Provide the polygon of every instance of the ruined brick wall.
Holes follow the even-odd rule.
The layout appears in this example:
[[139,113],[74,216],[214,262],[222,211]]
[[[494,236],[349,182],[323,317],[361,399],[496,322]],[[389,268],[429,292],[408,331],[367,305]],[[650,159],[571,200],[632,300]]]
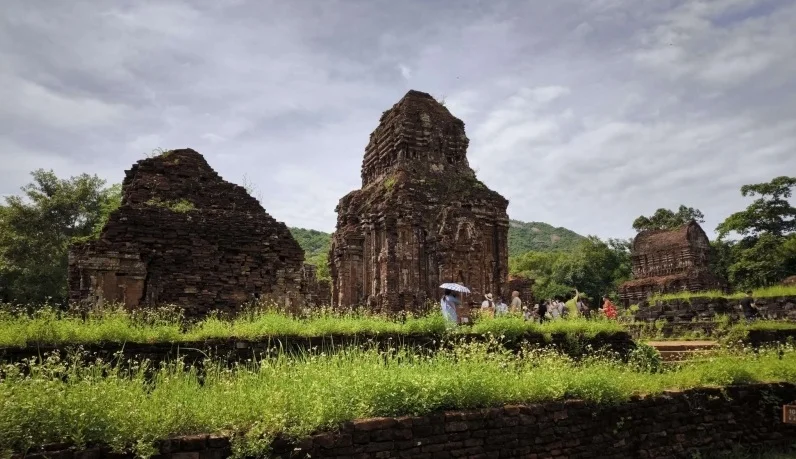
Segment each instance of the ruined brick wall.
[[[739,306],[739,299],[714,298],[701,298],[697,297],[686,300],[675,300],[659,301],[651,303],[643,301],[634,315],[635,321],[649,321],[664,320],[675,323],[689,323],[693,321],[704,321],[713,320],[718,315],[725,315],[737,320],[744,318]],[[760,308],[760,314],[763,318],[777,320],[787,320],[796,321],[796,297],[777,297],[773,298],[755,298],[755,304]]]
[[273,219],[243,187],[224,181],[198,152],[188,149],[167,152],[159,156],[139,161],[125,174],[121,207],[111,215],[98,240],[73,246],[69,259],[69,285],[71,301],[122,302],[128,307],[169,303],[185,307],[187,316],[201,316],[214,309],[231,312],[252,299],[273,299],[285,308],[295,308],[301,301],[303,252],[284,224]]
[[[757,384],[666,393],[652,397],[637,397],[626,403],[601,406],[580,401],[508,406],[479,410],[442,412],[424,416],[367,419],[346,423],[334,431],[318,433],[298,443],[277,439],[271,443],[271,456],[281,458],[359,458],[366,459],[389,458],[584,458],[691,458],[733,450],[737,446],[761,448],[790,447],[796,435],[796,425],[782,423],[782,405],[796,400],[796,386],[789,384]],[[160,441],[157,445],[160,458],[171,459],[231,457],[230,438],[217,435],[193,435]],[[133,455],[114,454],[107,448],[99,447],[86,451],[65,450],[65,445],[53,445],[47,449],[50,457],[80,457],[132,459]],[[34,452],[12,458],[41,457]]]
[[710,241],[698,223],[692,221],[674,230],[662,230],[644,231],[638,234],[634,240],[632,248],[632,270],[634,279],[623,284],[620,288],[620,298],[625,305],[637,303],[656,293],[672,293],[680,291],[702,291],[721,288],[721,283],[710,273]]
[[498,293],[505,284],[508,271],[507,237],[508,231],[507,200],[478,181],[466,158],[467,139],[463,123],[429,95],[410,90],[394,107],[384,113],[368,144],[362,166],[362,188],[342,197],[337,208],[338,220],[330,252],[333,305],[341,307],[365,305],[379,311],[418,310],[428,300],[437,300],[442,293],[437,286],[444,282],[460,282],[472,290],[471,300],[480,301],[484,292]]
[[315,266],[304,263],[302,271],[302,292],[304,295],[306,305],[316,307],[329,306],[331,301],[331,286],[328,280],[317,278],[317,270]]

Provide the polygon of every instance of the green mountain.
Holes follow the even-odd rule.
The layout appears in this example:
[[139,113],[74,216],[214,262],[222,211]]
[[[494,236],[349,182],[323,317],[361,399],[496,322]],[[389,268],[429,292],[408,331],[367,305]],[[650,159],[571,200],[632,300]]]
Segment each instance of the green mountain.
[[290,227],[289,230],[294,238],[305,252],[305,262],[317,267],[317,277],[320,279],[329,279],[330,275],[328,265],[328,253],[330,248],[331,234],[311,229],[298,228]]
[[580,240],[585,239],[584,237],[568,229],[561,227],[554,227],[546,223],[540,222],[523,222],[515,220],[510,220],[510,224],[508,236],[508,241],[509,257],[522,254],[529,251],[547,252],[554,251],[563,251],[572,250]]
[[305,252],[307,258],[324,253],[328,253],[330,246],[330,242],[331,234],[315,230],[309,229],[290,227],[289,230],[294,238],[299,244]]
[[[568,229],[560,227],[554,227],[544,222],[523,222],[511,219],[508,236],[509,256],[515,256],[530,251],[548,252],[553,251],[565,251],[573,249],[578,242],[584,237]],[[326,264],[330,243],[331,234],[315,230],[290,227],[290,232],[306,253],[307,262],[319,267],[319,275],[326,274],[326,268],[319,265]]]

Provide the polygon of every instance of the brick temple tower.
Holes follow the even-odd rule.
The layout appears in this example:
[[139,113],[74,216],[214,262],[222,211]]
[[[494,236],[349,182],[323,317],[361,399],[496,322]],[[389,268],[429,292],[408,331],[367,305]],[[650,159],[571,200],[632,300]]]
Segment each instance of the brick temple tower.
[[710,257],[710,242],[706,234],[697,222],[693,221],[672,230],[650,230],[640,232],[632,243],[632,270],[634,279],[627,282],[620,286],[620,298],[626,306],[632,303],[637,303],[644,300],[654,293],[672,293],[680,291],[701,291],[721,288],[721,284],[712,274],[709,267]]
[[329,256],[332,279],[332,304],[341,307],[366,304],[376,311],[393,312],[419,309],[428,299],[437,300],[442,294],[438,287],[443,282],[460,282],[474,291],[470,298],[480,302],[485,292],[498,294],[507,282],[508,266],[507,238],[508,232],[507,200],[481,183],[469,165],[466,154],[469,141],[465,134],[464,123],[428,94],[412,90],[382,116],[367,145],[361,171],[362,187],[341,198],[337,208],[338,220]]

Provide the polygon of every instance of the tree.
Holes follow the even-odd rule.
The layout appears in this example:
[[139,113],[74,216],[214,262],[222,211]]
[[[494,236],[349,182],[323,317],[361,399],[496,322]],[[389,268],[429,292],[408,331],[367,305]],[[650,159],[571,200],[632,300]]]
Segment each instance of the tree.
[[596,299],[605,294],[616,291],[617,286],[630,277],[630,242],[626,240],[611,239],[606,243],[592,235],[579,242],[573,251],[545,252],[529,252],[510,259],[510,269],[512,273],[524,275],[535,279],[534,292],[536,297],[542,299],[570,296],[576,288],[591,298]]
[[53,172],[39,169],[31,173],[34,182],[22,187],[22,196],[6,197],[4,205],[0,205],[0,287],[0,300],[24,303],[42,303],[48,299],[60,304],[64,304],[67,298],[66,280],[69,245],[76,240],[84,239],[98,233],[111,211],[119,205],[120,187],[104,188],[105,180],[86,174],[64,180],[57,177]]
[[796,272],[796,208],[792,206],[788,200],[792,195],[792,190],[796,185],[796,177],[779,176],[768,182],[741,186],[741,193],[744,197],[751,196],[759,196],[745,210],[734,213],[717,227],[719,241],[724,241],[729,234],[736,234],[740,236],[739,240],[727,243],[730,247],[731,259],[727,267],[728,278],[735,287],[745,289],[773,284]]
[[788,200],[792,195],[792,188],[796,187],[796,177],[780,176],[769,182],[741,186],[741,193],[743,197],[759,195],[757,199],[743,211],[737,212],[729,216],[725,221],[718,225],[717,230],[720,240],[733,232],[743,236],[755,237],[763,234],[769,234],[780,237],[796,231],[796,208],[791,205]]
[[704,223],[704,215],[700,210],[682,205],[681,204],[676,213],[668,209],[660,208],[650,217],[640,216],[632,224],[633,228],[638,232],[646,230],[663,230],[674,229],[694,220],[699,223]]
[[720,240],[710,241],[710,272],[719,279],[726,283],[729,283],[729,269],[733,259],[733,247],[734,243],[730,241]]

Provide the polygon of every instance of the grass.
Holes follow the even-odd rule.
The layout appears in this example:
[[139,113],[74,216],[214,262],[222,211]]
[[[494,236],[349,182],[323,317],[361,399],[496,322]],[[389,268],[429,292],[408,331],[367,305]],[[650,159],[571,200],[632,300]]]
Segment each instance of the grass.
[[[713,298],[740,299],[745,296],[745,292],[726,293],[716,290],[711,291],[695,292],[682,292],[667,294],[659,294],[653,295],[648,299],[648,303],[651,304],[658,302],[676,300],[689,300],[697,298]],[[785,286],[783,285],[777,285],[753,290],[753,298],[768,298],[777,297],[796,296],[796,286],[792,285]]]
[[528,403],[567,399],[580,399],[606,404],[622,402],[637,394],[658,394],[666,390],[760,382],[796,382],[796,351],[790,348],[780,357],[773,350],[752,354],[726,352],[703,361],[684,363],[662,372],[648,373],[606,357],[591,357],[580,362],[542,349],[513,355],[494,342],[464,345],[426,357],[402,349],[390,352],[353,348],[337,354],[307,354],[295,360],[283,356],[230,369],[208,364],[202,379],[193,368],[184,368],[177,362],[156,369],[154,380],[145,376],[146,363],[131,371],[100,362],[84,366],[77,357],[69,365],[52,357],[45,363],[32,364],[28,375],[14,365],[5,367],[0,382],[0,452],[22,451],[52,442],[107,443],[117,450],[132,449],[143,457],[155,453],[153,441],[175,435],[236,431],[233,443],[236,455],[264,456],[272,439],[279,434],[298,439],[320,429],[332,428],[345,421],[376,416],[420,415],[444,409],[470,409],[514,403]]
[[752,449],[738,448],[734,451],[705,456],[705,459],[792,459],[796,458],[796,443],[789,448],[783,448],[756,450]]
[[491,334],[511,340],[526,334],[541,334],[548,340],[554,334],[582,335],[590,338],[600,333],[616,333],[624,330],[616,321],[590,321],[579,319],[552,321],[541,325],[515,317],[477,320],[474,325],[447,330],[443,317],[438,312],[418,317],[410,316],[401,321],[368,314],[321,312],[305,318],[292,317],[282,313],[270,311],[249,312],[232,319],[225,319],[212,315],[194,324],[188,324],[177,314],[164,309],[159,312],[141,311],[130,313],[119,309],[102,311],[90,314],[85,318],[44,309],[30,315],[15,313],[0,313],[0,347],[23,347],[35,345],[89,344],[106,342],[121,343],[193,342],[215,339],[259,340],[274,337],[294,336],[299,337],[315,337],[335,335],[378,335],[383,334],[406,335],[482,335]]

